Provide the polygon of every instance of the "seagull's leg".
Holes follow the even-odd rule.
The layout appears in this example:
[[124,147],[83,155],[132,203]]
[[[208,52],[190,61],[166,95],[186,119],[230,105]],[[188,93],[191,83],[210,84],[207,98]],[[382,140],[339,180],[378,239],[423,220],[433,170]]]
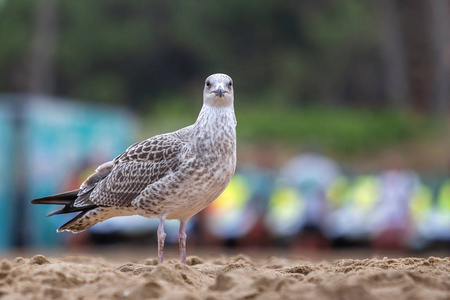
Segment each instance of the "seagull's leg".
[[180,220],[180,225],[178,238],[179,238],[180,257],[181,262],[182,264],[186,264],[186,240],[187,236],[185,232],[185,227],[186,221],[182,220]]
[[158,242],[158,264],[162,264],[163,262],[164,249],[164,245],[166,234],[164,231],[164,224],[166,216],[167,215],[162,215],[164,216],[160,216],[159,219],[160,220],[157,232]]

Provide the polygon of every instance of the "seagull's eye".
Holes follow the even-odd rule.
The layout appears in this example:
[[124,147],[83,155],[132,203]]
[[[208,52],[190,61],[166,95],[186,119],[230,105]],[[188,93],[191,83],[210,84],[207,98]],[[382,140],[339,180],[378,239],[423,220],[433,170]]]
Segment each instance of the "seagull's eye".
[[207,80],[206,85],[208,88],[211,87],[211,83],[208,81]]
[[231,89],[232,86],[232,84],[231,80],[228,84],[228,85]]

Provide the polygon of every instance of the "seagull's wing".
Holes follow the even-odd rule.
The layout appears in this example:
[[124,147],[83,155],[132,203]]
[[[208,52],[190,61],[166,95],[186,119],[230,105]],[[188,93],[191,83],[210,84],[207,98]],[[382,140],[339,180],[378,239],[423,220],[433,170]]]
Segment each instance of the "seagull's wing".
[[[133,199],[140,194],[141,191],[150,184],[159,180],[171,172],[176,172],[183,161],[181,151],[187,143],[174,134],[163,134],[132,145],[123,153],[117,157],[111,162],[99,167],[100,171],[91,175],[81,187],[82,189],[77,200],[73,203],[75,207],[82,207],[87,205],[108,206],[116,206],[123,207],[130,206]],[[90,195],[87,197],[82,197],[85,195]]]

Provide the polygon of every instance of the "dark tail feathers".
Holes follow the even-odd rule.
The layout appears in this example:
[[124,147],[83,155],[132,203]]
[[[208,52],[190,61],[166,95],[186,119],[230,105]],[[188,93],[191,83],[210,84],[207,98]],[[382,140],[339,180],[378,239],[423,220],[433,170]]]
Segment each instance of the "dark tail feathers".
[[65,205],[53,211],[46,215],[48,217],[54,215],[82,211],[86,212],[99,206],[95,205],[89,205],[81,207],[74,207],[73,205],[74,201],[78,198],[78,194],[80,190],[75,190],[66,192],[46,197],[35,199],[30,202],[32,204],[46,204]]
[[66,192],[46,197],[35,199],[30,202],[32,204],[53,204],[68,205],[72,203],[78,196],[78,192],[81,190],[75,190],[67,192]]

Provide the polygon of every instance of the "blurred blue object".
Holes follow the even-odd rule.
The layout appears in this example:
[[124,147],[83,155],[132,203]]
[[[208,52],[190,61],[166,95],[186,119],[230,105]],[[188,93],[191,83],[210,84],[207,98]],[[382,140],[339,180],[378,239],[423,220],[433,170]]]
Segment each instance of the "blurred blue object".
[[[22,243],[34,246],[52,246],[63,239],[57,237],[56,230],[65,220],[65,216],[59,216],[49,219],[44,219],[44,215],[56,207],[34,206],[28,205],[29,200],[40,197],[60,192],[67,188],[75,189],[79,186],[80,180],[91,169],[100,163],[110,160],[125,150],[130,144],[136,140],[136,118],[128,111],[119,107],[92,105],[56,98],[39,96],[6,94],[0,96],[0,103],[14,107],[13,116],[8,116],[15,120],[14,130],[9,129],[9,135],[5,134],[8,130],[8,126],[2,127],[0,139],[6,139],[7,143],[15,145],[13,156],[14,168],[11,168],[11,160],[6,166],[5,171],[13,169],[17,171],[13,179],[15,182],[8,185],[16,187],[12,194],[0,188],[1,192],[10,195],[1,199],[14,199],[16,211],[5,210],[9,216],[13,216],[16,220],[10,220],[16,227],[12,234],[20,235],[21,226],[24,230]],[[3,160],[12,156],[2,155]]]

